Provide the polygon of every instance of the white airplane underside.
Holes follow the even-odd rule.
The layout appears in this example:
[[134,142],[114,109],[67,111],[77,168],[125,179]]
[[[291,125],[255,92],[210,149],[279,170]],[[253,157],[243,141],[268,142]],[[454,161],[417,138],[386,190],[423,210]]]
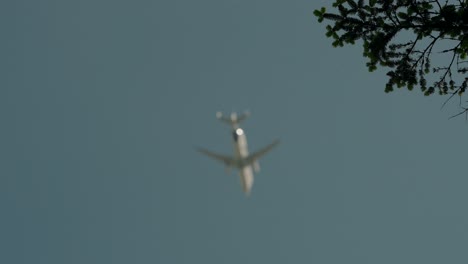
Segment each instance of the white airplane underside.
[[249,195],[253,185],[254,179],[254,171],[258,172],[260,168],[258,162],[259,158],[267,153],[279,143],[279,139],[256,152],[249,154],[246,136],[243,130],[239,126],[239,122],[245,119],[249,114],[244,114],[239,117],[234,113],[229,117],[224,117],[221,113],[217,112],[217,118],[231,125],[233,131],[232,132],[234,152],[234,156],[229,156],[218,154],[202,148],[196,149],[200,152],[208,156],[225,164],[227,168],[238,168],[242,187],[245,194]]

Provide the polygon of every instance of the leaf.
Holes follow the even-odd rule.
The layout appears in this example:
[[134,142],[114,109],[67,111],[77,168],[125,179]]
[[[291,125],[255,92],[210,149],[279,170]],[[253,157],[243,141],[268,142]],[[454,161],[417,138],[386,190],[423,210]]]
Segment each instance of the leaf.
[[339,15],[328,13],[324,14],[323,13],[323,18],[330,20],[337,21],[343,20],[343,17]]
[[405,20],[409,17],[408,16],[406,13],[402,12],[398,12],[397,16],[402,19],[406,19]]
[[358,8],[358,4],[352,0],[347,0],[347,2],[353,9],[357,9]]

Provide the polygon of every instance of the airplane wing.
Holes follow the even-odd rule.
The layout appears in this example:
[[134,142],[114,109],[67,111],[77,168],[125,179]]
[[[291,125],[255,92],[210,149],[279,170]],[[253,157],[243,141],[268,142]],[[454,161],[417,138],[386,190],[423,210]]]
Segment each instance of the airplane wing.
[[279,144],[280,141],[279,140],[275,140],[274,142],[261,149],[260,150],[249,155],[249,156],[247,159],[247,163],[249,164],[253,163],[257,160],[262,156],[269,152],[272,149]]
[[208,156],[214,159],[222,162],[226,165],[229,166],[233,166],[235,165],[235,161],[232,157],[214,153],[208,150],[201,148],[196,148],[199,152]]

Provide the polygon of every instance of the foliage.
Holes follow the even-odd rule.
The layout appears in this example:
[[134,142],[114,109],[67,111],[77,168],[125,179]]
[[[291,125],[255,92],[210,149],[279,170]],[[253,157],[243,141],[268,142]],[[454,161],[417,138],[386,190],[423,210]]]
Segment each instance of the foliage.
[[[467,0],[452,1],[426,0],[371,0],[367,1],[335,0],[333,6],[337,13],[328,13],[324,7],[313,12],[320,22],[326,20],[331,21],[333,25],[326,25],[326,36],[334,39],[332,46],[341,47],[347,44],[354,44],[358,40],[362,40],[364,49],[363,56],[368,59],[367,66],[369,71],[374,71],[378,66],[388,68],[387,76],[389,77],[385,87],[385,92],[390,92],[397,88],[406,87],[409,91],[418,85],[426,97],[437,91],[440,95],[450,95],[449,99],[456,95],[462,96],[466,92],[468,79],[465,75],[468,71],[468,8]],[[432,65],[431,60],[435,54],[445,54],[450,58],[445,66]],[[443,51],[434,49],[436,43],[442,43]],[[428,84],[428,78],[432,74],[437,76]],[[462,114],[468,110],[460,105],[463,109]],[[408,36],[409,40],[401,40]]]

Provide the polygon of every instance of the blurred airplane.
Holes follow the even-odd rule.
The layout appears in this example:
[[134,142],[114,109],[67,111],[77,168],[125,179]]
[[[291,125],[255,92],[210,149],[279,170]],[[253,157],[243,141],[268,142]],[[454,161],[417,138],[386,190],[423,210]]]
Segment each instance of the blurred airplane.
[[216,117],[220,120],[230,125],[232,129],[232,136],[234,151],[234,157],[214,153],[208,150],[201,148],[197,148],[198,151],[225,164],[228,172],[231,167],[238,168],[241,182],[244,193],[248,196],[250,193],[254,180],[254,171],[259,173],[260,167],[258,161],[259,158],[267,153],[279,143],[279,139],[256,152],[249,155],[246,136],[244,130],[239,127],[239,123],[247,118],[250,114],[246,112],[238,116],[237,113],[233,113],[229,116],[224,116],[221,112],[217,112]]

